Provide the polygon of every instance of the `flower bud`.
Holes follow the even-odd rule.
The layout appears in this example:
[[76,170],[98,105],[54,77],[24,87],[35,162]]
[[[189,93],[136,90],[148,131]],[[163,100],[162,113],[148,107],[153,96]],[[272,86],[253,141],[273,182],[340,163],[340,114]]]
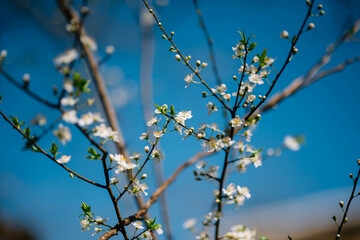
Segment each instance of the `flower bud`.
[[322,9],[319,13],[319,15],[324,15],[325,13],[324,9],[323,11]]
[[176,54],[175,57],[176,60],[181,61],[181,56],[178,54]]
[[317,8],[319,10],[323,8],[323,5],[321,4],[319,4]]
[[205,68],[208,64],[205,62],[203,62],[201,66],[203,68]]
[[105,50],[106,52],[106,54],[111,55],[113,54],[115,50],[114,46],[110,45],[108,45]]
[[197,60],[196,63],[197,66],[199,67],[201,64],[200,60]]
[[280,37],[283,38],[288,39],[289,35],[289,33],[285,30],[280,33]]
[[342,209],[344,206],[344,202],[342,201],[340,201],[339,204]]
[[2,59],[7,57],[7,51],[6,50],[2,50],[0,54],[0,58]]
[[308,24],[307,30],[311,30],[311,29],[315,28],[315,24],[313,23],[309,23],[309,26]]
[[143,179],[147,178],[147,174],[145,173],[141,176],[140,180],[144,180]]
[[147,154],[149,151],[149,146],[145,146],[144,149],[144,150]]
[[293,53],[295,54],[299,51],[298,50],[294,45],[293,49]]
[[26,72],[23,76],[24,87],[27,88],[29,84],[30,80],[30,75],[27,73]]

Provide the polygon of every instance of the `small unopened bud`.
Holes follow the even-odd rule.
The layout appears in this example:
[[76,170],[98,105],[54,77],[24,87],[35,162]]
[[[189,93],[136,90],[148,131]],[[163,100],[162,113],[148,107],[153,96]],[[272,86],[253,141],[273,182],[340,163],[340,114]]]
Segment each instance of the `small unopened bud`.
[[306,4],[309,5],[310,5],[310,0],[306,0]]
[[344,202],[342,201],[340,201],[339,204],[342,209],[344,206]]
[[243,104],[243,107],[246,108],[247,106],[247,104]]
[[348,220],[348,218],[345,218],[344,221],[345,224]]
[[203,68],[205,68],[208,64],[205,62],[203,62],[201,66]]
[[263,96],[264,101],[266,98],[266,96]]
[[108,45],[105,50],[106,52],[106,54],[111,55],[114,53],[115,49],[113,45]]
[[53,94],[56,96],[58,93],[58,89],[56,85],[53,85],[52,90],[53,90]]
[[323,11],[322,9],[319,13],[319,15],[324,15],[325,13],[324,9]]
[[163,34],[162,37],[163,39],[167,40],[167,38],[165,34]]
[[200,60],[197,60],[196,63],[197,66],[199,67],[201,64]]
[[307,30],[311,30],[311,29],[315,28],[315,24],[313,23],[309,23],[309,26],[308,24]]
[[299,51],[298,50],[294,45],[293,49],[293,53],[295,54]]
[[27,73],[26,72],[23,76],[24,87],[27,88],[29,84],[30,80],[30,75]]
[[89,13],[90,11],[88,7],[87,6],[83,6],[82,8],[81,6],[81,13],[85,15]]
[[2,59],[7,57],[7,51],[6,50],[2,50],[0,54],[0,58]]
[[289,35],[289,33],[285,30],[280,33],[280,37],[283,38],[288,39]]
[[150,11],[148,12],[153,13],[153,10],[151,9],[148,10]]
[[179,54],[176,54],[175,57],[176,60],[181,61],[181,58]]
[[358,159],[357,162],[360,167],[360,159]]
[[147,174],[145,173],[141,176],[140,180],[142,180],[147,178]]
[[171,33],[172,37],[174,35],[174,31],[172,31]]
[[262,95],[259,95],[258,98],[261,99],[263,98]]
[[69,174],[71,178],[75,178],[74,177],[73,173],[71,173]]
[[319,4],[317,8],[319,10],[323,8],[323,5],[321,4]]
[[337,234],[336,237],[336,239],[340,239],[340,234]]
[[147,154],[149,151],[149,146],[145,146],[144,149],[144,150]]
[[352,180],[353,178],[353,174],[351,173],[350,172],[349,176]]
[[160,23],[159,21],[158,26],[160,26],[161,28],[162,24],[161,21]]
[[337,218],[335,215],[331,218],[336,222]]
[[204,98],[207,97],[207,93],[203,91],[202,94],[203,99]]
[[234,75],[233,78],[235,80],[237,80],[237,76]]
[[220,203],[222,201],[220,199],[216,199],[215,201],[216,203]]

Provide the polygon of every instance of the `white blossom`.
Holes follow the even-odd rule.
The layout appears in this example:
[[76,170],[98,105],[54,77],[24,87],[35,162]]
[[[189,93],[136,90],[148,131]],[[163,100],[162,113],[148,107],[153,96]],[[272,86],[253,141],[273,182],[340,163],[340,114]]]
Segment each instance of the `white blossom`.
[[63,113],[62,117],[65,122],[74,124],[77,123],[78,119],[76,115],[76,110],[69,110],[71,111],[67,111]]
[[263,81],[260,75],[253,73],[251,75],[250,73],[249,80],[250,82],[261,85],[262,84],[265,82]]
[[186,82],[186,84],[185,88],[187,88],[189,84],[193,82],[194,80],[193,79],[194,73],[193,73],[189,75],[186,75],[185,79],[184,77],[184,81]]
[[194,218],[193,218],[186,220],[183,224],[183,228],[186,229],[190,229],[194,227],[195,225],[197,220]]
[[62,164],[68,163],[71,159],[71,156],[69,155],[70,156],[66,155],[62,155],[59,159],[55,160],[59,163]]
[[82,228],[82,231],[87,230],[85,229],[89,230],[90,223],[89,218],[88,216],[85,216],[85,218],[80,220],[80,224]]
[[175,118],[175,121],[178,123],[180,123],[184,125],[185,125],[185,121],[188,119],[192,118],[192,116],[191,111],[182,111],[178,113],[177,114]]
[[74,99],[72,96],[68,96],[63,98],[60,100],[61,105],[64,106],[73,106],[80,100],[78,99]]
[[209,111],[208,110],[208,115],[209,115],[213,112],[217,112],[218,110],[216,106],[212,102],[208,102],[207,106],[206,106]]
[[149,128],[150,127],[157,124],[160,120],[162,118],[157,119],[156,117],[152,117],[146,124]]
[[244,124],[244,120],[242,119],[240,119],[240,118],[237,114],[234,119],[233,117],[232,121],[231,119],[230,122],[231,126],[234,127],[240,127]]
[[66,145],[67,142],[71,141],[72,137],[72,135],[70,129],[66,126],[62,125],[64,124],[59,124],[58,127],[58,129],[54,130],[53,133],[63,145]]
[[70,49],[56,57],[54,60],[55,65],[68,64],[70,63],[79,57],[79,55],[76,49]]
[[82,35],[80,38],[81,41],[83,45],[84,45],[90,49],[90,50],[95,51],[97,50],[97,45],[94,39],[86,35]]
[[83,114],[80,119],[79,118],[78,124],[83,127],[86,126],[90,125],[95,122],[105,122],[105,120],[101,117],[100,113],[96,113],[88,112],[87,114]]
[[285,147],[293,151],[298,151],[300,149],[300,145],[296,138],[293,137],[289,135],[286,135],[284,139],[284,143]]
[[40,114],[38,114],[31,120],[30,124],[42,126],[46,125],[47,121],[47,120],[46,116],[39,113]]
[[134,169],[137,165],[131,162],[128,162],[124,156],[120,154],[114,154],[116,155],[110,154],[109,156],[112,161],[116,161],[117,165],[118,165],[116,170],[115,171],[116,174],[127,170]]
[[144,226],[142,226],[143,224],[141,222],[137,221],[133,222],[132,221],[132,225],[137,229],[144,229]]

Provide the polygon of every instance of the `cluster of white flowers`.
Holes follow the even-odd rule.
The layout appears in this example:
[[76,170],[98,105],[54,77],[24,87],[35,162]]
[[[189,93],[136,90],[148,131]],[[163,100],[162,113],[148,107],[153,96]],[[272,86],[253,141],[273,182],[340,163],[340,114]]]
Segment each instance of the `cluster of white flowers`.
[[226,233],[222,239],[227,240],[255,240],[256,238],[256,230],[252,230],[245,226],[239,224],[230,228],[231,231]]
[[140,183],[139,180],[136,180],[132,182],[132,189],[130,190],[129,191],[130,194],[139,196],[141,193],[142,191],[146,197],[148,194],[149,193],[145,192],[148,188],[149,189],[147,185],[144,183],[146,182]]
[[242,43],[237,43],[235,47],[232,47],[232,49],[235,53],[236,54],[232,56],[233,59],[240,58],[244,57],[246,53],[244,50],[245,50],[245,45],[241,44]]
[[117,165],[117,169],[115,171],[116,174],[118,174],[127,170],[129,170],[133,169],[138,166],[137,165],[131,162],[126,160],[126,159],[123,155],[119,154],[114,154],[116,155],[110,154],[109,156],[111,160],[111,161],[115,161]]
[[106,125],[102,123],[94,128],[94,132],[93,135],[96,136],[100,137],[104,139],[110,139],[114,141],[114,142],[118,142],[120,141],[119,137],[119,133],[117,131],[113,131],[111,127],[106,127]]
[[243,187],[237,186],[235,189],[235,185],[234,183],[230,183],[227,187],[222,189],[222,191],[226,200],[226,204],[236,204],[236,208],[237,207],[244,204],[245,199],[249,199],[251,197],[249,189],[247,187]]
[[245,173],[249,165],[254,164],[255,167],[258,167],[262,165],[262,158],[261,154],[259,150],[254,150],[251,146],[244,144],[241,142],[240,142],[236,144],[234,148],[239,150],[240,153],[244,153],[244,152],[251,155],[240,158],[236,163],[236,167],[237,166],[240,173]]
[[203,225],[208,226],[214,225],[220,218],[222,218],[223,213],[222,212],[214,211],[215,212],[210,212],[205,216],[205,220],[203,221]]
[[207,140],[204,140],[201,145],[202,147],[203,145],[203,149],[207,149],[207,152],[210,152],[219,151],[225,147],[229,147],[236,142],[230,139],[232,138],[228,137],[229,136],[218,139],[213,137],[211,137]]

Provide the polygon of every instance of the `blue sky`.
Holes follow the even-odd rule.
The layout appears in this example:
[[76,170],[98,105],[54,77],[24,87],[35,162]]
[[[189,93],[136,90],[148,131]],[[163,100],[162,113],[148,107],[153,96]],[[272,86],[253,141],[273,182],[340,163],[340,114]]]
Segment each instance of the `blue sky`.
[[[284,152],[280,157],[267,160],[262,167],[249,169],[246,174],[232,176],[228,181],[235,181],[251,190],[252,198],[246,202],[244,208],[305,195],[325,190],[351,186],[347,173],[357,171],[356,160],[359,156],[360,128],[358,122],[360,110],[358,98],[360,87],[358,70],[360,66],[358,62],[340,73],[326,78],[291,97],[279,105],[277,109],[265,114],[254,135],[252,144],[260,148],[278,147],[286,134],[305,134],[306,143],[299,152]],[[79,218],[81,201],[91,204],[95,213],[114,219],[110,201],[103,191],[69,178],[68,174],[47,159],[37,154],[22,150],[24,145],[20,136],[1,120],[0,125],[1,131],[0,208],[0,218],[22,224],[33,231],[38,239],[56,240],[61,239],[89,239],[89,234],[80,232]],[[6,48],[8,55],[3,67],[19,81],[25,72],[31,75],[31,89],[54,101],[51,91],[53,84],[61,86],[62,78],[53,65],[53,58],[73,44],[72,36],[65,32],[63,18],[56,9],[55,2],[38,0],[30,7],[26,1],[2,1],[0,10],[1,20],[0,50]],[[291,44],[278,36],[285,28],[291,35],[297,31],[306,12],[305,1],[263,1],[232,1],[219,4],[215,1],[199,1],[207,26],[214,40],[215,51],[221,77],[233,89],[231,80],[241,63],[232,59],[232,48],[240,38],[238,31],[244,29],[246,33],[255,35],[259,51],[267,47],[269,56],[276,58],[275,68],[279,70]],[[131,93],[125,105],[118,103],[117,112],[130,152],[141,151],[144,146],[137,137],[146,129],[143,121],[141,103],[139,99],[139,71],[141,52],[140,30],[134,18],[134,11],[123,1],[90,1],[88,6],[94,10],[85,23],[89,35],[97,39],[98,47],[97,58],[105,55],[105,47],[110,44],[115,46],[116,52],[101,69],[111,94],[115,96]],[[192,85],[185,89],[184,77],[191,72],[174,59],[174,55],[168,51],[169,44],[161,38],[161,33],[154,27],[155,51],[153,73],[154,101],[159,104],[173,104],[178,110],[192,110],[194,116],[190,123],[194,126],[206,122],[221,122],[220,114],[213,114],[209,119],[205,105],[210,100],[201,98],[202,88],[198,85]],[[342,1],[330,0],[323,3],[326,15],[310,19],[317,28],[304,34],[298,45],[299,52],[293,59],[273,91],[281,90],[311,67],[322,55],[327,45],[338,37],[348,16],[358,17],[359,2],[354,0]],[[193,60],[200,59],[209,63],[205,39],[198,25],[192,1],[170,1],[169,6],[157,8],[165,29],[175,32],[175,41],[185,55],[192,55]],[[206,182],[194,182],[190,168],[169,189],[168,195],[172,218],[177,239],[184,233],[180,226],[184,220],[191,217],[201,218],[210,206],[210,200],[202,197],[210,196],[214,185]],[[0,93],[4,99],[0,109],[8,115],[14,115],[28,122],[39,112],[48,115],[49,123],[58,117],[58,113],[39,104],[0,77]],[[171,134],[163,139],[161,145],[166,153],[164,164],[166,177],[170,175],[178,165],[202,149],[200,143],[194,140],[182,141],[178,135]],[[73,142],[60,150],[73,156],[70,167],[87,176],[102,181],[99,163],[84,159],[88,145],[73,128]],[[352,42],[338,48],[328,67],[337,65],[348,58],[357,56],[360,50],[358,43]],[[132,214],[134,207],[130,199],[123,202],[124,215]],[[209,67],[202,73],[212,87],[216,84]],[[39,143],[47,148],[54,137],[49,134]],[[83,63],[77,62],[75,69],[83,72]],[[152,216],[158,216],[157,206],[153,207]],[[150,193],[153,185],[153,179],[149,178]],[[80,1],[74,1],[78,7]],[[192,207],[192,211],[183,211]],[[212,159],[215,163],[219,158]]]

